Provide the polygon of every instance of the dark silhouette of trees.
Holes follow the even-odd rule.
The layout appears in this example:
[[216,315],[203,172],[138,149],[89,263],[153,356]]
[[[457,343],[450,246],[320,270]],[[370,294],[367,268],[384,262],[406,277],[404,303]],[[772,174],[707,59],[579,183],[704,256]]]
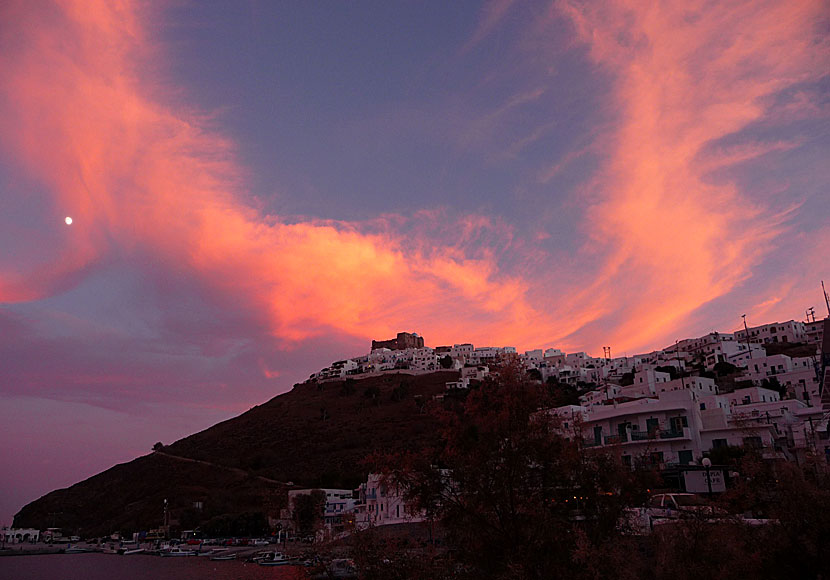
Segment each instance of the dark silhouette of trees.
[[293,499],[293,517],[296,530],[300,535],[305,536],[313,534],[320,528],[322,524],[326,501],[326,495],[324,491],[319,489],[313,489],[310,493],[297,495]]
[[448,369],[452,368],[453,364],[453,360],[451,356],[447,354],[439,360],[440,364],[443,369]]
[[550,406],[546,387],[530,382],[519,360],[509,360],[498,369],[495,378],[485,381],[479,389],[472,390],[458,412],[439,411],[444,425],[444,444],[435,448],[385,459],[387,476],[409,490],[410,498],[431,520],[440,521],[464,578],[533,578],[611,576],[619,578],[635,578],[640,575],[632,539],[620,535],[618,528],[625,505],[641,505],[645,500],[645,487],[631,470],[622,468],[617,457],[609,453],[589,453],[557,434],[558,423],[550,414],[538,410]]

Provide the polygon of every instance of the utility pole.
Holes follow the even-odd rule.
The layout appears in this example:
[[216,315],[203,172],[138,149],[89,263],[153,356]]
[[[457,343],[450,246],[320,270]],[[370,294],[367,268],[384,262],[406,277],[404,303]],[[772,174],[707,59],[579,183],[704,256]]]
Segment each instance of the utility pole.
[[[815,307],[811,307],[806,310],[806,312],[807,322],[815,322]],[[812,316],[812,321],[810,319]]]
[[748,358],[752,358],[750,342],[749,335],[748,327],[746,321],[746,314],[743,314],[742,317],[746,335],[746,340],[748,351]]
[[822,279],[821,283],[824,296],[828,313],[828,317],[830,317],[830,297],[827,292],[825,288],[824,282]]
[[684,391],[685,391],[685,387],[684,374],[683,369],[680,362],[679,353],[679,342],[680,341],[676,340],[676,346],[675,359],[677,362],[678,367],[677,369],[681,379],[681,384]]

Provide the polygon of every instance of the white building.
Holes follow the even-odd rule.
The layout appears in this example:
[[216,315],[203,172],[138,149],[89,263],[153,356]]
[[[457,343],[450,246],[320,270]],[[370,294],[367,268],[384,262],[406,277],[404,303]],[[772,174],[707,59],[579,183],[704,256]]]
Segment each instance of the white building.
[[354,490],[346,489],[315,488],[313,489],[288,490],[288,513],[284,515],[283,519],[293,522],[293,516],[297,497],[304,495],[310,495],[313,491],[318,490],[324,492],[326,497],[326,502],[321,515],[323,519],[324,526],[330,531],[334,531],[338,530],[343,526],[345,517],[351,514],[354,514],[357,501],[354,497]]
[[8,544],[31,543],[37,543],[40,539],[40,531],[32,528],[12,528],[4,525],[0,531],[0,540]]
[[356,524],[358,528],[363,528],[373,525],[377,526],[404,523],[413,523],[424,521],[424,514],[414,508],[413,504],[406,500],[404,492],[393,483],[380,474],[372,474],[368,475],[367,482],[360,485],[358,502],[356,506]]
[[[768,455],[776,453],[776,442],[783,437],[785,428],[763,415],[763,421],[747,420],[746,412],[751,419],[755,403],[731,405],[728,397],[718,394],[712,380],[699,377],[689,377],[682,386],[679,379],[657,384],[657,394],[621,403],[615,401],[589,406],[566,406],[551,411],[562,420],[562,431],[568,436],[582,441],[586,447],[617,446],[624,462],[633,465],[635,461],[641,461],[659,468],[666,468],[673,464],[683,465],[698,461],[706,451],[721,445],[749,445],[763,448]],[[760,405],[787,403],[791,406],[804,406],[798,401],[776,401],[777,393],[764,389],[759,389],[749,394],[749,399],[760,398]],[[736,396],[743,400],[745,393],[738,392]]]
[[[792,320],[781,323],[777,322],[748,328],[750,343],[754,342],[759,343],[801,343],[807,341],[807,334],[804,323]],[[741,329],[733,333],[736,340],[746,342],[746,329]]]

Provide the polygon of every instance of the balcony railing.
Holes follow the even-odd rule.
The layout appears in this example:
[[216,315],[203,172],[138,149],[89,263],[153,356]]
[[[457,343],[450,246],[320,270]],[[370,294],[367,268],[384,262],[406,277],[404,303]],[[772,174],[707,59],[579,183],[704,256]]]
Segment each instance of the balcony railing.
[[669,429],[670,430],[660,430],[660,438],[662,439],[681,438],[685,435],[682,431],[678,431]]

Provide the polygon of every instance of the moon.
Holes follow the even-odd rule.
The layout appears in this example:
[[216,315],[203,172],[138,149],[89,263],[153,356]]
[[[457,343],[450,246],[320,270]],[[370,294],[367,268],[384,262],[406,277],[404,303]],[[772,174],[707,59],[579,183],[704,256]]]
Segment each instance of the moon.
[[67,216],[64,221],[65,221],[66,225],[70,225],[73,223],[73,219],[71,217]]

